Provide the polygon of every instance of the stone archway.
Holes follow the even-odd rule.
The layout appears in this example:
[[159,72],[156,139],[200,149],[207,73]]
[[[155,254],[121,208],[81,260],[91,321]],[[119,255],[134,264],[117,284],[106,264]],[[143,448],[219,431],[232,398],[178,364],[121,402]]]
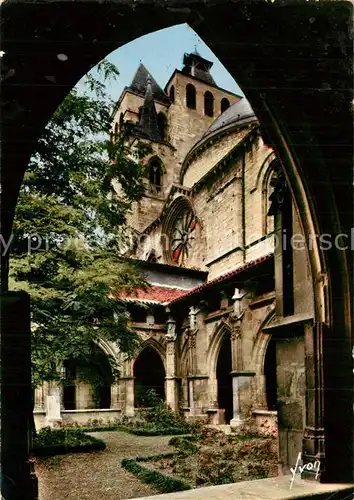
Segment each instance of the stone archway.
[[[98,345],[94,345],[94,355],[88,361],[83,358],[71,359],[67,360],[64,364],[67,378],[67,383],[63,385],[62,396],[62,402],[65,410],[98,409],[107,409],[111,408],[111,387],[113,383],[112,370],[106,354]],[[86,379],[85,374],[90,376]]]
[[147,391],[154,390],[161,399],[165,400],[165,370],[163,362],[160,355],[153,347],[148,345],[140,353],[136,359],[133,366],[134,386],[134,407],[139,407],[146,406],[146,400],[145,400]]
[[229,333],[225,333],[222,339],[218,355],[216,369],[216,373],[218,393],[218,405],[220,410],[225,410],[225,423],[229,423],[233,416],[233,389],[231,372],[232,370],[232,358],[231,339]]

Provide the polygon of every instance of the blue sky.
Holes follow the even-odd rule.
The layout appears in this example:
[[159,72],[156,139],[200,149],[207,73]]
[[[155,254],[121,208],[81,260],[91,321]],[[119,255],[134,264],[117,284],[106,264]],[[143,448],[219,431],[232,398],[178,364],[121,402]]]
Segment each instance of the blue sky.
[[213,53],[197,34],[186,23],[154,32],[134,40],[111,53],[107,59],[116,65],[120,73],[118,79],[107,86],[109,93],[114,100],[118,99],[124,87],[130,84],[140,61],[144,64],[158,83],[163,88],[175,69],[182,69],[183,53],[192,52],[196,48],[200,55],[213,62],[211,72],[216,84],[220,87],[240,95],[244,95],[234,80]]

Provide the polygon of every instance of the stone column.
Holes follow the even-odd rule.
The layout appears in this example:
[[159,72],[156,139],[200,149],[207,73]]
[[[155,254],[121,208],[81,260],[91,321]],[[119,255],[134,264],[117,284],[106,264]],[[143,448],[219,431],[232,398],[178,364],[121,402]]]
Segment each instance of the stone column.
[[174,340],[169,339],[167,342],[166,357],[166,402],[169,407],[174,411],[178,411],[178,392],[177,388],[176,365],[176,346]]
[[47,426],[52,427],[56,427],[62,421],[61,412],[61,388],[58,382],[53,381],[48,384],[48,393],[45,399],[45,409],[46,413],[45,422]]
[[111,385],[111,401],[110,408],[113,409],[119,409],[121,408],[120,401],[120,389],[119,382],[116,382]]
[[[305,362],[306,384],[306,424],[304,432],[302,457],[304,464],[319,460],[321,465],[322,471],[325,452],[324,446],[325,442],[323,417],[324,413],[323,400],[323,358],[322,354],[323,332],[323,324],[318,322],[313,325],[310,323],[304,324],[305,346]],[[314,476],[314,473],[306,471],[306,476]]]
[[126,408],[125,412],[127,417],[133,417],[135,412],[134,411],[134,377],[127,377],[125,378],[126,388]]
[[252,378],[253,378],[256,372],[250,372],[245,370],[243,371],[235,371],[231,372],[233,385],[233,419],[231,419],[230,424],[232,426],[237,426],[243,423],[248,414],[248,410],[251,405],[246,403],[250,400],[250,394]]
[[38,485],[34,470],[33,463],[28,459],[32,440],[31,431],[32,411],[31,358],[30,303],[29,296],[23,292],[3,292],[0,302],[1,336],[1,489],[2,497],[8,500],[38,500]]
[[166,349],[166,403],[172,410],[176,411],[178,408],[178,396],[176,378],[176,347],[175,345],[177,337],[176,326],[176,322],[172,316],[170,316],[167,322],[167,332],[165,337],[167,342]]
[[232,366],[232,370],[231,374],[232,378],[233,402],[233,417],[230,422],[230,425],[235,426],[240,425],[241,421],[242,422],[240,409],[239,382],[237,376],[238,371],[242,369],[242,356],[241,333],[241,319],[235,319],[231,335]]
[[40,411],[44,411],[45,407],[44,387],[44,384],[43,384],[36,388],[35,387],[34,406],[34,410]]

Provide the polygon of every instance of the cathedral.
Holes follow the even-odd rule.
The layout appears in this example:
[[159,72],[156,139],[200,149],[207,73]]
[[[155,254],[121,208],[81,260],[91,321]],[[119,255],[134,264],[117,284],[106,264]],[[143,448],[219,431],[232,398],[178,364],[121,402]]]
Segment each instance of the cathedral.
[[[90,385],[76,382],[62,390],[60,418],[65,422],[75,421],[81,423],[93,418],[107,420],[125,415],[134,416],[142,405],[147,390],[153,388],[173,410],[181,409],[187,419],[201,419],[211,424],[229,424],[236,427],[248,421],[260,432],[266,423],[275,428],[279,422],[280,454],[283,465],[294,464],[303,445],[306,414],[305,342],[312,333],[314,297],[310,266],[304,246],[293,244],[293,237],[303,235],[301,219],[273,150],[265,144],[259,122],[247,99],[218,87],[210,71],[213,63],[194,52],[183,56],[183,70],[175,69],[163,90],[144,65],[140,64],[130,85],[124,89],[116,105],[111,134],[117,134],[124,121],[136,124],[132,146],[140,141],[151,146],[151,152],[145,160],[147,172],[145,196],[134,205],[128,217],[129,241],[125,255],[139,266],[150,286],[131,295],[116,297],[125,302],[130,315],[131,326],[140,336],[141,344],[133,360],[126,361],[116,348],[103,342],[98,348],[98,356],[111,355],[116,359],[120,374],[119,382],[107,383],[94,398]],[[39,427],[49,420],[46,405],[46,386],[36,390],[35,418]]]

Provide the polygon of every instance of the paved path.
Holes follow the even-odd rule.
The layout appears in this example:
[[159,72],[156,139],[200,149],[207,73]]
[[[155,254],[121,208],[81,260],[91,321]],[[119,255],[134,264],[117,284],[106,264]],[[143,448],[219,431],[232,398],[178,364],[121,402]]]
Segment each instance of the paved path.
[[120,467],[120,463],[123,458],[133,458],[140,456],[173,451],[172,447],[167,445],[170,437],[166,436],[146,437],[136,436],[116,431],[110,432],[91,433],[92,435],[104,440],[107,446],[106,450],[98,452],[74,454],[70,455],[61,455],[44,459],[36,459],[36,472],[39,479],[39,500],[120,500],[140,497],[157,494],[156,490],[140,481]]
[[321,500],[352,500],[354,491],[353,485],[335,484],[320,484],[314,481],[307,481],[297,478],[290,490],[291,476],[281,476],[283,477],[270,478],[202,488],[173,493],[167,494],[158,494],[157,496],[140,498],[140,500],[292,500],[296,499]]

